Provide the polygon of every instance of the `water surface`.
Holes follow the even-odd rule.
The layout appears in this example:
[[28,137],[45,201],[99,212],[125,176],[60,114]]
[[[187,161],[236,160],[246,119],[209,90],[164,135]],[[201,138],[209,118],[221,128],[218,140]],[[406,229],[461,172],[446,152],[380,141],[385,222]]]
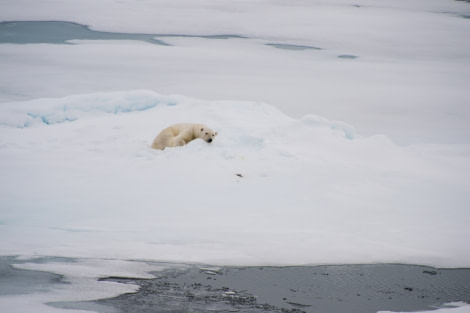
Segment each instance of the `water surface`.
[[156,37],[197,37],[209,39],[219,39],[244,38],[240,36],[223,34],[219,35],[198,36],[171,34],[149,34],[127,33],[96,31],[91,29],[87,26],[71,22],[59,21],[13,21],[9,22],[0,22],[0,43],[27,44],[36,44],[40,43],[55,44],[70,44],[70,40],[136,40],[159,45],[170,46],[162,40],[157,39]]
[[186,270],[171,270],[161,273],[155,273],[159,278],[148,280],[114,277],[102,279],[108,281],[136,284],[140,286],[139,292],[132,294],[126,294],[113,298],[84,303],[68,303],[54,304],[60,307],[74,309],[92,309],[104,313],[117,312],[242,312],[265,313],[269,312],[298,313],[375,313],[379,311],[409,312],[435,309],[446,303],[461,301],[470,301],[470,269],[439,269],[422,266],[391,264],[377,264],[375,265],[346,265],[287,267],[243,267],[203,268],[196,266]]

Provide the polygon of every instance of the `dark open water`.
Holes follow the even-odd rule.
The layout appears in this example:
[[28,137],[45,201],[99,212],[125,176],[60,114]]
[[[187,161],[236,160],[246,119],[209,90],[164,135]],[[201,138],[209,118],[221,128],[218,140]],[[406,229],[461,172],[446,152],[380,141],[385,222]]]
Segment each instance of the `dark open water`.
[[[370,265],[336,265],[289,267],[232,267],[210,268],[197,265],[154,273],[156,279],[140,279],[121,277],[109,277],[102,280],[139,285],[138,293],[124,294],[114,298],[83,302],[48,303],[55,308],[91,310],[102,313],[125,313],[134,312],[145,313],[178,312],[250,312],[254,313],[269,312],[298,313],[302,312],[315,313],[374,313],[378,311],[403,311],[407,312],[434,309],[446,303],[459,301],[470,302],[470,269],[438,269],[430,267],[398,264],[374,264]],[[61,276],[42,272],[15,269],[10,265],[21,262],[11,257],[0,257],[0,295],[12,295],[38,292],[52,285],[65,284]],[[34,262],[69,262],[74,260],[68,259],[48,259],[39,259]]]

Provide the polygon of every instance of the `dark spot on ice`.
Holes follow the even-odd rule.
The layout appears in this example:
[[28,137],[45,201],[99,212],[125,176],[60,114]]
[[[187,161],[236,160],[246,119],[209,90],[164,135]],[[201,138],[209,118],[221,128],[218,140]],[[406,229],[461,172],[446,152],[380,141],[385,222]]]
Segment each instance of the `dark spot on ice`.
[[338,58],[345,59],[354,59],[358,58],[358,56],[350,55],[339,55]]
[[280,49],[289,50],[321,50],[323,49],[318,47],[312,46],[297,45],[289,44],[282,44],[270,43],[265,45]]

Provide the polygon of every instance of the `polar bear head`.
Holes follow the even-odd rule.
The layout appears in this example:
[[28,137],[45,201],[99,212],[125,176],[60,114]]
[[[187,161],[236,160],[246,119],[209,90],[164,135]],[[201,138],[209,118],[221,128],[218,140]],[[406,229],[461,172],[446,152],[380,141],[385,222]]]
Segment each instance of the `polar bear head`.
[[217,132],[215,132],[211,129],[206,126],[201,126],[200,130],[199,137],[200,138],[209,143],[211,143],[217,134]]

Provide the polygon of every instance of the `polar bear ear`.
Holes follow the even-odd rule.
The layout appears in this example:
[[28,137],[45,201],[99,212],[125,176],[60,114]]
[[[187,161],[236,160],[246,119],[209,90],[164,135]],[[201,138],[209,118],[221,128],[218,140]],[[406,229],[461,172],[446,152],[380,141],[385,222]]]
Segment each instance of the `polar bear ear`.
[[214,132],[216,133],[213,135],[217,136],[218,134],[218,132]]

